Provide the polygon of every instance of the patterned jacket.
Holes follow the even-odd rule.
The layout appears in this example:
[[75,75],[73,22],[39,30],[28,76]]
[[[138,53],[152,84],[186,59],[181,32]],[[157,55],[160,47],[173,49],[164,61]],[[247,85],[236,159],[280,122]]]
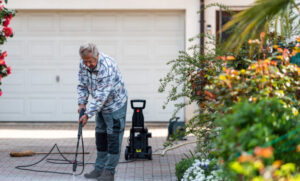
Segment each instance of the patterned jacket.
[[84,64],[82,59],[80,59],[79,71],[78,75],[79,83],[77,87],[78,97],[78,104],[88,104],[88,99],[90,93],[92,99],[90,103],[87,108],[86,114],[90,118],[100,111],[107,113],[113,112],[121,108],[127,101],[127,91],[124,84],[120,71],[117,65],[113,59],[106,55],[100,52],[99,59],[97,65],[95,69],[91,70]]

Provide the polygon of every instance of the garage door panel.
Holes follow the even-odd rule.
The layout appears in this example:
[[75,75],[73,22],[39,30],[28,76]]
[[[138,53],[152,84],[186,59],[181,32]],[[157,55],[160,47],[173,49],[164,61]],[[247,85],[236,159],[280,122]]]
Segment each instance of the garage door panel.
[[35,69],[29,69],[31,91],[36,92],[43,92],[45,91],[50,92],[48,91],[52,92],[56,90],[55,88],[56,78],[55,80],[56,75],[56,71],[55,70],[47,69],[41,69],[43,70]]
[[86,33],[88,32],[90,28],[88,27],[89,25],[89,18],[82,13],[82,14],[73,13],[71,14],[61,14],[59,23],[60,27],[60,31],[69,33],[76,32]]
[[150,43],[149,41],[127,41],[123,43],[127,46],[124,46],[124,58],[129,60],[133,58],[148,58],[149,55]]
[[9,116],[11,116],[11,114],[24,114],[25,101],[24,98],[18,97],[10,97],[8,96],[4,98],[1,98],[0,105],[1,109],[0,110],[0,119],[3,120],[2,118]]
[[102,14],[100,15],[94,15],[92,18],[92,29],[91,27],[92,32],[110,32],[115,31],[113,32],[120,31],[119,27],[118,29],[119,23],[118,17],[117,15],[109,14],[111,15]]
[[[155,46],[155,53],[156,57],[175,58],[178,57],[176,56],[178,55],[173,52],[178,52],[183,49],[182,45],[179,43],[183,41],[181,40],[175,40],[171,41],[159,41],[157,42],[157,46]],[[157,60],[161,60],[162,59],[158,58]]]
[[25,58],[25,43],[27,43],[23,40],[17,40],[13,39],[15,40],[8,41],[6,45],[5,44],[3,50],[7,50],[7,53],[10,55],[6,58],[7,62],[15,61],[13,62],[16,62],[21,63]]
[[181,25],[185,22],[184,21],[183,16],[177,14],[171,13],[160,13],[155,15],[154,26],[157,30],[163,31],[174,32],[182,32],[184,28],[185,27]]
[[40,97],[38,98],[34,97],[30,97],[29,103],[30,109],[30,113],[33,114],[39,115],[42,114],[46,114],[50,116],[55,114],[57,105],[55,98],[56,97],[49,98],[51,97]]
[[28,61],[37,61],[40,63],[42,62],[40,61],[55,60],[55,48],[56,50],[55,42],[51,41],[31,41],[33,42],[28,42],[29,50],[30,50],[30,54],[29,55],[32,59]]
[[117,61],[120,61],[117,59],[118,55],[119,43],[118,41],[112,41],[102,40],[98,40],[94,42],[98,45],[99,51],[103,52],[113,58]]
[[26,72],[24,69],[13,68],[12,70],[13,74],[9,75],[9,76],[2,80],[3,84],[5,84],[6,85],[4,91],[7,92],[23,92],[25,90]]
[[60,98],[61,100],[61,113],[63,114],[76,115],[78,107],[77,99],[73,97],[68,97],[70,98]]
[[[14,32],[17,30],[18,33],[17,34],[15,33],[14,34],[14,38],[19,37],[25,32],[27,31],[27,22],[28,18],[27,14],[17,12],[16,16],[10,23],[10,27],[13,27]],[[8,42],[12,41],[13,40],[9,40]]]
[[81,41],[77,41],[63,40],[65,41],[61,41],[59,42],[60,48],[60,54],[62,57],[63,58],[76,58],[78,59],[79,54],[78,50],[79,50],[78,44],[79,45],[83,42]]
[[31,32],[40,34],[44,33],[48,33],[46,34],[49,35],[49,31],[51,33],[57,32],[58,27],[57,20],[58,20],[54,13],[37,13],[29,16],[28,17],[28,30]]
[[145,14],[135,13],[137,14],[132,14],[123,16],[122,21],[122,26],[125,31],[135,31],[133,32],[140,31],[151,31],[152,29],[153,28],[149,28],[153,22],[151,15]]

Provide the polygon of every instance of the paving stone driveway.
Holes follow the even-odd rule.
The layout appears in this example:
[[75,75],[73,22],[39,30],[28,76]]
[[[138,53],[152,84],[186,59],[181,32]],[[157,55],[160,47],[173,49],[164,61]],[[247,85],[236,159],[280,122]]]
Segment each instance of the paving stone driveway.
[[[14,151],[20,151],[31,150],[37,152],[48,152],[55,143],[59,146],[60,150],[66,152],[71,152],[75,151],[77,131],[77,123],[50,123],[46,124],[28,123],[0,123],[0,181],[44,181],[53,180],[57,181],[62,180],[85,180],[82,175],[74,177],[67,175],[63,175],[25,171],[14,169],[18,165],[25,165],[37,162],[44,156],[36,155],[31,157],[13,158],[9,156],[9,152]],[[187,153],[194,150],[195,144],[190,144],[170,151],[164,156],[153,155],[153,160],[149,161],[138,161],[127,163],[121,163],[117,166],[115,181],[138,181],[142,180],[149,181],[155,180],[160,181],[171,181],[176,180],[175,173],[175,163],[185,157],[183,153]],[[167,124],[148,126],[153,138],[150,138],[150,144],[154,153],[161,153],[162,146],[166,139],[167,133]],[[85,150],[91,154],[85,155],[85,162],[93,162],[96,156],[96,152],[94,136],[94,123],[90,123],[84,128],[83,133]],[[34,169],[65,172],[72,172],[72,165],[60,165],[48,163],[44,161],[31,168]],[[124,149],[127,144],[130,126],[127,126],[124,136],[120,162],[125,161],[124,156]],[[85,172],[89,171],[93,168],[92,165],[85,165]],[[68,155],[67,158],[73,160],[75,155]],[[56,155],[51,155],[50,158],[61,158]],[[81,167],[78,167],[77,171],[81,171]],[[193,136],[187,139],[194,140]],[[78,159],[81,159],[80,154]]]

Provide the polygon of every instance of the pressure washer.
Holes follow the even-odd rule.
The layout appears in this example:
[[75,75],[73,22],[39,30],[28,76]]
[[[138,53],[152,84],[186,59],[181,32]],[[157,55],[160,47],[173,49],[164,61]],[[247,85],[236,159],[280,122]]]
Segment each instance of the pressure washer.
[[[132,127],[130,130],[129,146],[126,146],[125,153],[125,158],[126,160],[131,159],[147,159],[152,160],[152,147],[148,145],[148,138],[152,137],[151,133],[149,133],[147,127],[144,126],[144,122],[143,109],[145,108],[146,104],[146,100],[131,100],[131,107],[134,111],[132,118]],[[142,103],[142,106],[135,106],[136,103]]]

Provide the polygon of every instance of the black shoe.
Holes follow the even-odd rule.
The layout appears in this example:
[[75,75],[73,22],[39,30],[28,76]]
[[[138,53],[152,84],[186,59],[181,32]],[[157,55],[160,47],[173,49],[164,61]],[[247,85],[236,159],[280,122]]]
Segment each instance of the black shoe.
[[97,178],[98,181],[114,181],[114,174],[110,171],[105,169],[100,177]]
[[101,176],[103,171],[100,171],[95,169],[89,173],[84,174],[84,177],[90,179],[96,179],[100,177]]

